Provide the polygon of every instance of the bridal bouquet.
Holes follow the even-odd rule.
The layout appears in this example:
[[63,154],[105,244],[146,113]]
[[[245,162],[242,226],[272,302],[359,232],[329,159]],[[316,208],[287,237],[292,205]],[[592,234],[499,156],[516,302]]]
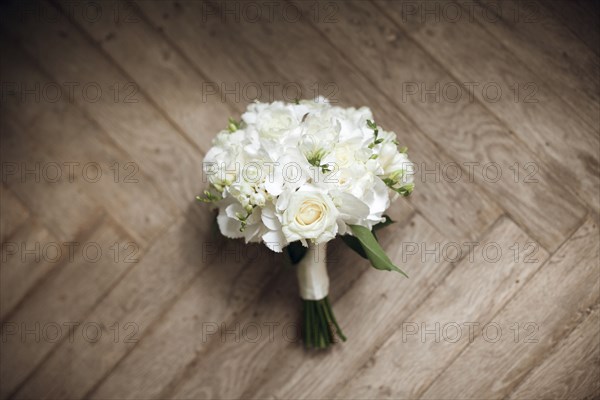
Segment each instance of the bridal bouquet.
[[328,298],[329,281],[325,260],[325,245],[339,234],[345,242],[378,269],[405,273],[394,265],[378,243],[373,231],[392,222],[384,213],[396,197],[409,195],[413,189],[413,169],[405,147],[399,148],[395,133],[383,129],[374,122],[370,108],[344,108],[332,106],[323,97],[312,101],[297,101],[291,104],[280,102],[250,104],[240,121],[230,119],[226,129],[218,133],[204,161],[203,167],[210,186],[197,199],[214,205],[218,210],[217,220],[221,233],[229,238],[242,238],[247,242],[262,242],[272,251],[281,252],[285,249],[296,266],[300,294],[304,305],[302,330],[305,346],[323,348],[335,342],[334,335],[346,340],[334,316]]

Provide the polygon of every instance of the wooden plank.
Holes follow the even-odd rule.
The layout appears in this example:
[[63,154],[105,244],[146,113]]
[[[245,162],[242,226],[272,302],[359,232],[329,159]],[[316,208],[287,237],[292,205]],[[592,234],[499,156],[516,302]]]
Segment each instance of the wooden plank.
[[[1,107],[0,112],[0,128],[3,133],[1,153],[6,186],[18,196],[26,206],[28,210],[34,210],[33,214],[43,225],[50,228],[59,240],[67,241],[73,240],[77,233],[84,228],[90,219],[94,219],[103,212],[101,206],[84,193],[74,184],[58,185],[46,179],[41,179],[41,160],[37,158],[33,144],[23,139],[26,127],[16,120],[14,115],[7,115],[7,107]],[[72,200],[77,198],[77,207],[73,207]],[[54,158],[51,162],[57,162]],[[6,218],[2,214],[2,219]]]
[[34,218],[30,218],[27,222],[22,225],[8,240],[2,243],[2,262],[0,266],[0,320],[4,321],[7,316],[23,298],[29,290],[33,287],[56,265],[61,262],[64,257],[63,246],[60,241]]
[[[319,23],[318,28],[342,53],[348,62],[356,64],[385,93],[397,103],[398,108],[411,118],[457,161],[453,164],[442,164],[440,177],[447,180],[458,179],[480,185],[534,238],[547,248],[553,250],[580,224],[586,212],[584,207],[575,196],[565,193],[571,199],[558,198],[554,193],[555,188],[563,184],[554,178],[559,171],[546,168],[538,157],[526,149],[502,123],[477,102],[471,101],[467,95],[460,96],[454,103],[441,97],[442,89],[438,91],[439,99],[421,97],[425,89],[443,88],[451,87],[455,80],[426,53],[387,19],[370,2],[345,2],[339,6],[336,24]],[[349,39],[364,46],[345,46]],[[298,3],[298,7],[304,4],[305,12],[309,12],[309,3]],[[426,165],[431,171],[436,169],[430,160]],[[379,20],[377,24],[368,23],[374,19]],[[496,172],[503,174],[497,178]]]
[[600,58],[544,7],[544,2],[530,2],[486,0],[475,6],[467,1],[459,0],[467,14],[471,9],[474,18],[488,31],[505,46],[506,50],[512,53],[533,70],[566,102],[571,105],[574,111],[593,128],[598,129],[600,122],[600,115],[598,111],[600,106],[600,84],[599,80]]
[[[205,350],[207,332],[231,319],[252,301],[270,280],[272,275],[281,271],[282,258],[276,256],[263,246],[246,246],[236,241],[232,253],[220,253],[231,261],[213,264],[199,275],[176,303],[157,324],[129,354],[104,376],[91,396],[97,398],[124,398],[131,397],[156,398],[164,387],[181,370],[196,357]],[[242,257],[241,254],[252,254],[252,257]],[[87,391],[96,388],[89,386]],[[86,393],[78,390],[73,393]],[[157,363],[150,360],[162,360]],[[239,258],[235,261],[236,253]]]
[[[194,222],[181,217],[154,244],[130,273],[125,276],[114,289],[101,300],[85,319],[91,321],[108,321],[121,327],[129,327],[126,333],[122,330],[121,340],[116,343],[112,340],[100,341],[93,344],[83,341],[63,342],[37,370],[15,395],[16,398],[28,398],[48,395],[52,397],[82,397],[152,328],[152,324],[164,314],[187,287],[196,282],[193,278],[209,265],[216,266],[220,265],[219,252],[206,253],[203,243],[215,243],[216,249],[220,249],[222,239],[215,239],[214,232],[199,231]],[[135,331],[133,340],[125,340],[125,336]],[[213,300],[204,298],[211,305]],[[208,218],[204,225],[210,225]]]
[[[253,396],[247,391],[265,387],[269,377],[285,382],[304,362],[315,368],[314,377],[318,376],[322,367],[331,375],[330,362],[340,361],[335,355],[347,354],[355,351],[364,355],[368,350],[368,345],[380,336],[373,336],[368,328],[371,323],[381,327],[395,320],[393,308],[398,308],[398,297],[406,296],[406,302],[411,296],[410,290],[397,289],[410,284],[398,275],[392,275],[372,270],[363,260],[359,265],[368,270],[348,282],[352,282],[348,290],[339,290],[340,277],[352,271],[352,260],[346,259],[349,249],[342,249],[346,252],[338,261],[329,263],[332,288],[330,295],[337,318],[350,340],[326,353],[308,355],[298,339],[291,334],[284,336],[286,326],[297,323],[299,301],[289,301],[296,296],[295,277],[281,279],[264,298],[236,321],[242,330],[252,324],[264,326],[269,322],[275,322],[279,324],[271,341],[265,334],[259,341],[237,340],[223,330],[212,342],[212,350],[201,356],[168,390],[161,393],[161,397],[192,397],[247,398]],[[385,233],[384,243],[389,255],[400,264],[400,250],[395,244],[402,240],[419,242],[427,237],[431,240],[442,238],[424,219],[417,216]],[[405,262],[404,267],[419,286],[426,287],[435,283],[435,277],[439,278],[447,271],[445,263],[434,263],[433,258],[423,264],[418,259]],[[310,389],[306,387],[300,392],[295,392],[294,397]],[[361,300],[365,302],[364,308],[356,305]],[[379,307],[374,307],[371,301],[379,301]],[[316,385],[319,379],[315,378],[309,386]],[[430,280],[422,279],[424,275],[430,276]],[[319,368],[317,360],[324,362]],[[354,349],[360,345],[362,350]],[[297,378],[302,374],[294,374]]]
[[[264,49],[258,48],[251,40],[246,45],[239,41],[251,27],[246,19],[235,13],[235,5],[230,5],[231,18],[223,20],[219,15],[219,2],[191,2],[179,3],[157,2],[139,2],[137,5],[144,16],[156,30],[163,33],[169,42],[189,59],[209,80],[206,87],[203,91],[209,99],[216,101],[227,101],[239,113],[243,112],[248,104],[255,99],[266,102],[278,100],[291,102],[296,98],[312,98],[319,94],[339,101],[339,88],[332,86],[335,82],[322,79],[292,79],[286,73],[285,68],[279,68],[275,65],[286,60],[274,61]],[[269,28],[264,26],[264,34],[269,36],[273,34]],[[263,30],[255,24],[254,29]],[[198,46],[198,41],[204,45]],[[212,94],[213,90],[219,93]]]
[[581,40],[593,51],[600,56],[600,30],[598,27],[597,22],[600,16],[600,9],[597,2],[584,0],[560,1],[544,2],[542,6],[551,10],[553,14],[572,30],[577,36]]
[[[233,114],[233,109],[226,103],[218,101],[209,101],[203,97],[203,83],[207,80],[155,30],[146,24],[136,13],[134,8],[118,2],[106,1],[97,2],[83,1],[78,4],[83,8],[99,4],[103,11],[101,16],[96,19],[86,18],[85,14],[80,12],[71,13],[77,25],[87,32],[93,39],[126,74],[134,80],[148,97],[163,110],[171,121],[175,124],[205,152],[211,147],[210,140],[216,132],[226,127],[227,118]],[[68,0],[59,2],[64,10],[68,10],[72,3]]]
[[[161,31],[215,82],[225,84],[231,87],[237,82],[242,89],[258,83],[263,89],[263,95],[268,97],[265,84],[270,82],[273,86],[274,99],[291,100],[282,87],[296,85],[304,90],[299,94],[309,98],[315,94],[329,95],[336,104],[347,106],[367,105],[371,107],[379,124],[398,133],[400,143],[408,146],[411,159],[419,165],[427,164],[431,169],[437,164],[445,165],[453,161],[443,150],[425,137],[419,129],[399,114],[398,109],[376,90],[364,90],[373,86],[357,71],[338,57],[333,48],[327,45],[317,33],[304,23],[287,24],[279,18],[263,24],[250,22],[243,18],[238,23],[234,18],[223,22],[219,15],[207,16],[201,2],[179,3],[175,6],[160,2],[143,2],[138,5],[156,28]],[[417,188],[410,203],[447,236],[459,238],[468,237],[473,238],[500,215],[500,210],[493,201],[474,185],[464,180],[453,183],[441,178],[438,173],[437,179],[429,174],[429,180],[417,179]],[[286,57],[273,62],[272,54],[285,54]],[[239,104],[241,110],[249,100],[242,96]],[[454,207],[437,207],[441,202],[450,202]],[[323,48],[315,52],[314,43]],[[202,24],[196,22],[206,16]]]
[[[540,79],[538,75],[514,55],[506,51],[502,44],[481,27],[465,18],[455,21],[440,17],[438,23],[431,18],[422,23],[418,14],[409,16],[410,22],[403,22],[401,3],[381,3],[382,12],[393,18],[397,26],[420,44],[439,64],[444,66],[460,83],[473,82],[477,85],[472,91],[474,98],[491,111],[544,163],[538,166],[540,170],[548,169],[549,173],[555,174],[562,192],[574,191],[588,206],[596,211],[600,210],[600,176],[597,150],[600,146],[600,138],[597,133],[597,128],[588,125],[578,117],[570,106],[561,99],[552,86]],[[534,98],[525,99],[523,91],[537,89]],[[512,89],[516,84],[522,91],[516,100]],[[442,8],[446,2],[437,2]]]
[[[98,202],[120,223],[124,226],[139,245],[143,246],[156,236],[160,229],[171,221],[176,212],[172,203],[161,195],[152,179],[137,169],[135,159],[108,139],[104,131],[64,97],[54,102],[40,95],[39,99],[22,100],[12,98],[5,102],[6,115],[27,128],[19,132],[10,132],[7,142],[6,161],[18,163],[21,169],[37,169],[38,176],[12,175],[9,187],[16,187],[12,182],[30,181],[30,184],[52,184],[58,186],[72,186]],[[5,54],[11,58],[11,64],[4,65],[3,76],[9,82],[15,82],[25,88],[32,88],[45,82],[52,82],[3,36],[2,43]],[[115,175],[115,168],[120,171],[120,175]],[[72,198],[67,205],[73,207]],[[75,198],[83,195],[77,194]]]
[[[469,326],[479,330],[490,323],[493,315],[500,310],[537,270],[547,257],[547,253],[539,247],[534,255],[528,259],[521,250],[518,257],[513,249],[526,249],[531,239],[508,218],[502,218],[478,244],[470,255],[462,260],[417,310],[401,320],[396,326],[396,331],[358,371],[355,375],[347,374],[339,379],[329,392],[320,393],[320,397],[401,398],[418,398],[436,378],[468,345],[470,339]],[[502,325],[502,329],[507,329],[508,325]]]
[[[25,49],[42,64],[56,82],[73,82],[78,84],[73,100],[86,114],[98,124],[115,143],[126,146],[126,150],[135,160],[140,169],[183,211],[187,211],[196,194],[202,189],[201,163],[202,156],[197,145],[177,130],[177,125],[172,124],[129,77],[125,75],[106,58],[104,54],[82,35],[80,31],[64,19],[59,23],[48,18],[37,18],[36,14],[26,14],[22,19],[10,19],[4,26],[13,36],[17,38]],[[95,102],[85,101],[81,93],[83,86],[92,84],[100,86],[103,95]],[[43,15],[52,15],[57,11],[47,2],[38,2],[39,12]],[[128,171],[121,169],[121,175],[126,176]],[[177,154],[177,162],[173,162],[173,154]],[[191,210],[200,210],[198,206]]]
[[[3,324],[3,350],[0,355],[2,384],[0,390],[2,397],[6,398],[23,384],[31,372],[36,369],[60,342],[68,342],[72,337],[73,342],[85,346],[92,347],[101,343],[88,340],[81,333],[92,339],[97,335],[96,328],[101,326],[104,336],[102,340],[114,345],[108,330],[114,321],[108,314],[102,318],[86,319],[86,315],[94,305],[134,264],[127,263],[125,257],[115,257],[116,253],[110,250],[116,244],[123,246],[132,241],[123,232],[111,223],[104,222],[90,228],[92,232],[83,233],[77,240],[80,245],[71,244],[72,253],[65,246],[61,265],[55,267],[53,272],[36,288],[10,317]],[[79,323],[88,328],[84,330],[73,330],[71,323]],[[71,332],[80,333],[71,337]]]
[[29,213],[27,209],[20,200],[16,197],[14,193],[3,184],[0,187],[0,212],[1,216],[0,223],[0,242],[4,243],[5,239],[9,238],[14,231],[29,217]]
[[[239,337],[243,329],[241,324],[251,320],[260,328],[261,340],[267,340],[269,327],[265,323],[275,321],[267,307],[276,307],[279,303],[286,311],[286,319],[294,319],[298,312],[297,292],[294,271],[289,268],[280,269],[282,259],[261,251],[259,258],[266,260],[266,265],[260,265],[255,257],[250,257],[249,263],[243,266],[246,274],[236,278],[237,271],[233,271],[220,265],[199,276],[198,282],[192,285],[165,317],[145,339],[110,375],[90,396],[94,398],[131,397],[157,398],[166,396],[166,392],[173,389],[190,374],[198,370],[199,364],[215,357],[214,353],[221,354],[222,323],[228,329],[234,329],[236,323],[240,324]],[[368,267],[359,261],[360,268],[354,267],[359,258],[337,239],[329,245],[330,272],[332,277],[331,288],[333,299],[345,291]],[[206,303],[207,289],[202,289],[206,284],[224,292],[210,297],[213,301]],[[223,284],[215,283],[211,276],[216,273],[215,269],[225,271],[227,278],[221,277]],[[261,299],[257,307],[255,297],[260,289],[265,299]],[[240,295],[239,279],[249,281],[252,285],[244,284]],[[267,282],[266,277],[275,272],[279,275]],[[165,363],[153,363],[149,359],[162,359]],[[278,303],[270,303],[267,299],[279,298]],[[398,227],[403,226],[403,221],[398,221]],[[281,335],[281,325],[276,332]]]
[[[509,394],[526,375],[530,371],[541,362],[554,346],[584,318],[587,309],[599,301],[600,285],[598,278],[600,273],[599,256],[599,233],[597,223],[590,219],[565,243],[502,311],[492,319],[503,327],[517,324],[527,330],[521,330],[519,338],[515,340],[514,333],[509,331],[505,340],[492,343],[478,337],[456,361],[445,370],[423,395],[428,398],[437,398],[441,396],[471,398],[500,398]],[[524,325],[528,323],[534,323],[528,328]]]
[[595,309],[590,310],[591,314],[560,344],[556,352],[550,356],[540,365],[511,393],[510,398],[516,399],[581,398],[590,398],[600,392],[600,318],[599,311],[596,304]]

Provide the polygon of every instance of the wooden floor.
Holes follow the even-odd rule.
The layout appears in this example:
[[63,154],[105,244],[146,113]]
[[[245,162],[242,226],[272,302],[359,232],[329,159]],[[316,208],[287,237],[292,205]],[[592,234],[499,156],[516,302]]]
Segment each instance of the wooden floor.
[[[433,398],[438,399],[547,398],[597,398],[600,394],[600,278],[598,214],[600,206],[600,43],[598,3],[590,1],[498,2],[446,1],[255,2],[151,1],[134,3],[53,1],[5,4],[1,7],[1,90],[2,221],[0,394],[2,398],[222,398]],[[222,239],[215,229],[213,213],[193,199],[203,188],[201,164],[213,136],[257,97],[262,100],[312,98],[318,93],[345,107],[369,105],[380,125],[395,131],[418,168],[415,193],[408,201],[399,200],[389,211],[397,222],[379,237],[388,253],[411,277],[378,272],[336,240],[329,247],[330,299],[348,341],[325,352],[306,352],[296,337],[300,307],[294,272],[268,250]]]

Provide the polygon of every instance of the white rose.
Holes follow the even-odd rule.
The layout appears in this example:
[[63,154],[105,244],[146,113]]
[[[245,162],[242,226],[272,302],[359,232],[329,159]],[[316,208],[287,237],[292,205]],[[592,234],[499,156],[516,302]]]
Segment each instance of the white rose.
[[291,193],[285,193],[280,196],[277,204],[277,208],[282,211],[281,221],[282,225],[282,230],[288,242],[299,240],[306,246],[306,238],[317,244],[326,242],[334,238],[338,231],[338,227],[336,221],[339,213],[330,197],[325,193],[317,188],[310,185],[305,185],[298,191]]
[[299,122],[291,106],[280,102],[276,102],[266,106],[262,104],[255,104],[248,107],[248,111],[242,115],[242,119],[249,125],[253,125],[258,132],[261,138],[275,140],[287,135],[293,129],[298,126]]
[[330,161],[336,164],[338,168],[347,168],[351,166],[357,162],[361,158],[360,150],[362,150],[359,142],[355,141],[350,141],[342,143],[336,145],[332,154],[331,157],[327,157],[325,161]]

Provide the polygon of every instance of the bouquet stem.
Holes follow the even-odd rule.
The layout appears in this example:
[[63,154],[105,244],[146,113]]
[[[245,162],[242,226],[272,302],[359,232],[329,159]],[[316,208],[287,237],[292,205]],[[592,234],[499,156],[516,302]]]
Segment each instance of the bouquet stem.
[[319,300],[303,300],[303,330],[302,330],[305,346],[309,348],[326,348],[336,342],[335,335],[343,341],[347,341],[334,316],[328,297],[323,299]]
[[345,342],[346,338],[336,320],[328,298],[329,280],[327,273],[325,257],[326,253],[326,244],[320,245],[310,245],[302,260],[298,263],[297,272],[301,296],[303,300],[303,315],[302,332],[306,348],[326,348],[336,342],[336,336]]

